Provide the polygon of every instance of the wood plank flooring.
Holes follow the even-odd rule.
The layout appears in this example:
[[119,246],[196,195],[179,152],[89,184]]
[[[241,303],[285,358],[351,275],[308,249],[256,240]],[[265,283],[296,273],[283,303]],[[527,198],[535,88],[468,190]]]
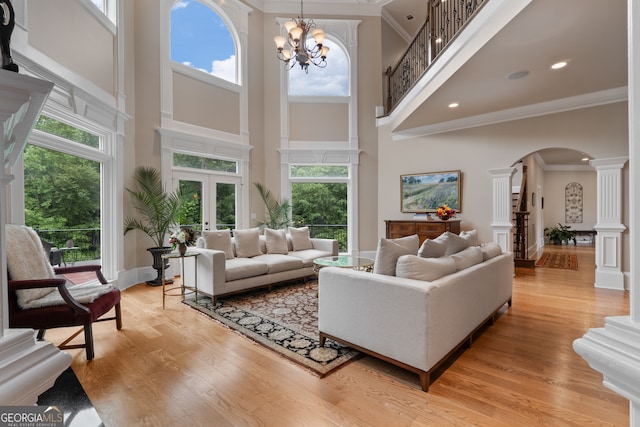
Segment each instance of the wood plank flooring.
[[[472,347],[462,352],[432,384],[428,393],[420,391],[418,376],[372,358],[364,357],[321,379],[180,303],[177,297],[169,297],[163,311],[161,289],[138,285],[124,291],[122,304],[124,327],[119,333],[111,323],[96,324],[94,329],[96,358],[87,364],[83,350],[70,350],[73,357],[72,367],[106,426],[537,426],[629,425],[629,403],[603,386],[601,375],[591,369],[572,349],[572,342],[592,327],[602,327],[604,316],[629,314],[628,292],[594,289],[594,250],[592,246],[579,245],[566,247],[547,246],[546,250],[565,251],[578,255],[578,271],[547,268],[515,269],[513,307],[501,311],[500,317],[477,338]],[[53,331],[47,335],[54,343],[65,334]]]

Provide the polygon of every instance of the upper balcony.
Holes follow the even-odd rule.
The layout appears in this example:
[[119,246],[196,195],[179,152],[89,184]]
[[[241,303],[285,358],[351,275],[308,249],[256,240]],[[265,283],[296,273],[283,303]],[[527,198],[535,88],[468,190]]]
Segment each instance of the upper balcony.
[[[394,141],[564,111],[623,101],[627,98],[627,65],[626,2],[621,0],[607,2],[587,0],[430,0],[425,23],[398,63],[388,69],[389,78],[385,114],[378,121],[379,125],[390,126]],[[559,70],[551,69],[551,65],[564,60],[569,65]],[[450,104],[458,104],[458,108],[449,108]]]

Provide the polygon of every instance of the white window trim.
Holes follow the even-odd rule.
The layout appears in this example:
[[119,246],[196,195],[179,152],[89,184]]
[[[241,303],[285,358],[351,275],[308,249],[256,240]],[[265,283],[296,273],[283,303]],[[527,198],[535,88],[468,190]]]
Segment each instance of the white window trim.
[[77,0],[80,4],[100,22],[111,34],[115,35],[117,31],[117,9],[116,0],[105,0],[106,9],[104,13],[97,8],[92,2],[91,0]]

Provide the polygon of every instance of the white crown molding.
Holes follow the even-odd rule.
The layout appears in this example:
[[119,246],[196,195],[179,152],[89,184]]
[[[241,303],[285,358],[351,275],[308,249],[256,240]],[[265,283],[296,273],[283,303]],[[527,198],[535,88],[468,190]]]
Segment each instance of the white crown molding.
[[408,43],[408,44],[412,42],[413,38],[401,25],[398,21],[394,19],[391,15],[386,9],[382,9],[381,15],[383,20],[404,40]]
[[[382,4],[374,2],[363,2],[356,0],[345,1],[337,0],[324,0],[321,2],[304,2],[304,7],[303,9],[305,17],[313,18],[314,15],[351,16],[381,16],[381,12]],[[262,2],[255,0],[249,0],[248,3],[253,7],[267,13],[280,13],[295,16],[299,16],[301,7],[300,2],[283,0]]]
[[392,138],[397,141],[449,132],[476,127],[516,120],[546,115],[626,101],[628,96],[628,90],[626,86],[617,88],[534,104],[453,120],[414,128],[401,131],[394,132]]

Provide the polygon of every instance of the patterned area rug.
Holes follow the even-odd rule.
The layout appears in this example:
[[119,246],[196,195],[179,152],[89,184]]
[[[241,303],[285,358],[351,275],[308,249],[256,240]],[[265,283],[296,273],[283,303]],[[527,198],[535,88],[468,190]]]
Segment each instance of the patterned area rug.
[[545,252],[540,259],[536,262],[536,266],[539,267],[557,268],[573,270],[578,270],[577,256],[572,254],[550,253]]
[[209,297],[199,297],[197,303],[192,299],[186,299],[184,303],[276,352],[305,367],[321,377],[325,376],[361,354],[357,351],[331,340],[327,339],[324,347],[320,347],[317,320],[317,280],[303,284],[291,285],[275,288],[270,292],[262,290],[220,300],[214,305]]

